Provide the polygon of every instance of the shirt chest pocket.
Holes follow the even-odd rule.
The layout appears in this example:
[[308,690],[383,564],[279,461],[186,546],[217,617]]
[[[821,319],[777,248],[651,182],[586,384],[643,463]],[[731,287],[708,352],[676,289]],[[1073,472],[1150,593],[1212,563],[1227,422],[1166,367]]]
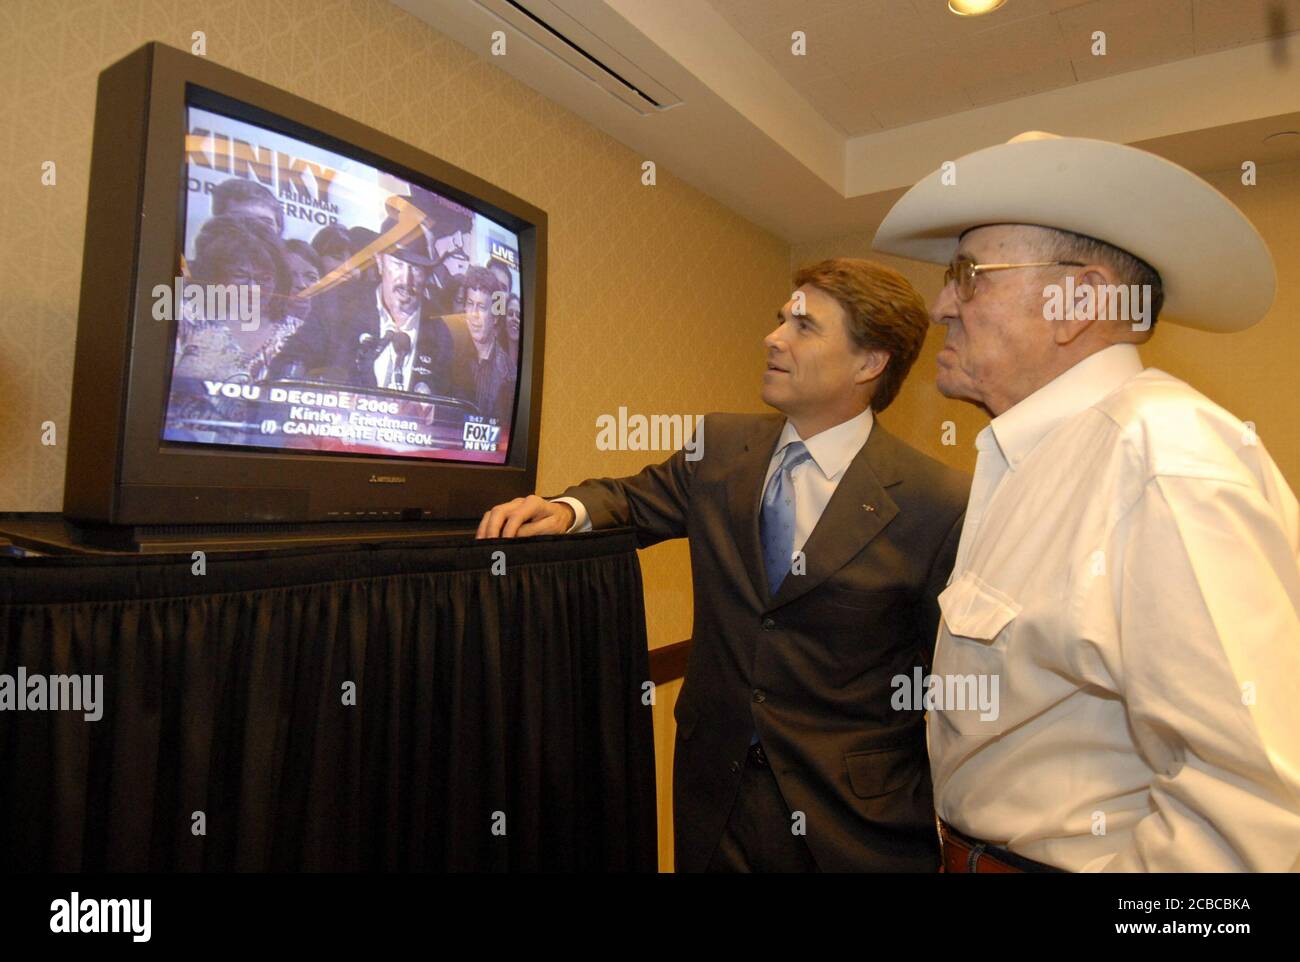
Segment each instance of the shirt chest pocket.
[[1014,629],[1015,621],[1022,607],[1010,597],[985,583],[969,570],[957,578],[939,595],[938,600],[947,633],[954,637],[983,647],[990,651],[1004,652],[1008,640]]

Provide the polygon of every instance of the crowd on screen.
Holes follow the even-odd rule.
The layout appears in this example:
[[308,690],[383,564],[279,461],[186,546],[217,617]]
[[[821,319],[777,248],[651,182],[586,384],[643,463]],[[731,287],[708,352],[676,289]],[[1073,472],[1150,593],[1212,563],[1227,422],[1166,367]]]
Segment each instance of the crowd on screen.
[[[172,385],[194,384],[206,378],[228,382],[307,381],[452,399],[469,412],[508,422],[514,400],[520,341],[521,305],[513,266],[495,258],[476,266],[469,256],[475,220],[470,212],[414,187],[412,196],[389,203],[381,231],[335,223],[321,228],[310,240],[284,239],[284,214],[274,194],[256,182],[233,176],[211,190],[212,214],[198,230],[193,257],[186,266],[189,281],[201,285],[257,285],[259,311],[254,324],[220,312],[186,309],[179,320]],[[196,394],[188,408],[210,406],[205,418],[216,423],[238,416],[235,402],[214,401]]]

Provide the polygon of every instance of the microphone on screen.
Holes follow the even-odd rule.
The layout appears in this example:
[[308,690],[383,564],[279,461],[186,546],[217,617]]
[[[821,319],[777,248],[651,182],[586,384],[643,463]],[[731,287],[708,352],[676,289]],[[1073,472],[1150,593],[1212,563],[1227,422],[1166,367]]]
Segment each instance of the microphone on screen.
[[373,362],[390,342],[390,335],[385,335],[380,339],[369,333],[363,333],[358,337],[357,352],[357,363]]

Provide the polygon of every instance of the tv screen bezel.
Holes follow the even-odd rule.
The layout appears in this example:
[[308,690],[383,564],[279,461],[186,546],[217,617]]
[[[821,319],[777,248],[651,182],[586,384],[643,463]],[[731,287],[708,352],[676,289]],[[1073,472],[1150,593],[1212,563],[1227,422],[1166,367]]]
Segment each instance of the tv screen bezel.
[[[93,149],[65,505],[69,517],[109,524],[193,524],[337,520],[472,519],[492,504],[531,492],[536,478],[545,318],[547,217],[541,209],[433,155],[305,99],[198,57],[155,43],[142,48],[101,74]],[[185,216],[187,107],[193,104],[338,152],[437,192],[508,227],[519,236],[522,321],[518,391],[508,457],[499,464],[190,444],[162,440],[176,323],[153,320],[151,290],[171,282],[178,270]],[[117,397],[115,427],[104,413]]]

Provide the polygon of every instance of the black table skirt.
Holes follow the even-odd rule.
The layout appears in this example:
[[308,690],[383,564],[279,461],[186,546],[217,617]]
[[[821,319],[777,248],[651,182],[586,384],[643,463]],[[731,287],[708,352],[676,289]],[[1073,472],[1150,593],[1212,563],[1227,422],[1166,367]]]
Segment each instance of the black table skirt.
[[[0,560],[0,673],[103,674],[103,718],[90,722],[74,711],[0,711],[0,868],[11,871],[512,870],[645,870],[657,867],[652,720],[642,692],[648,672],[641,574],[630,532],[614,531],[564,538],[442,544],[432,547],[374,546],[207,555],[205,575],[194,574],[191,556]],[[492,574],[493,551],[504,550],[505,574]],[[356,706],[343,704],[348,681],[356,683]]]

